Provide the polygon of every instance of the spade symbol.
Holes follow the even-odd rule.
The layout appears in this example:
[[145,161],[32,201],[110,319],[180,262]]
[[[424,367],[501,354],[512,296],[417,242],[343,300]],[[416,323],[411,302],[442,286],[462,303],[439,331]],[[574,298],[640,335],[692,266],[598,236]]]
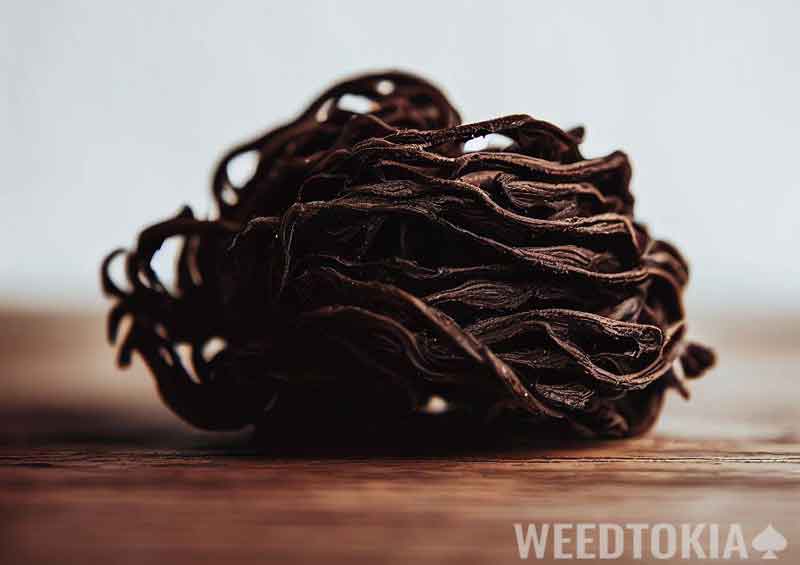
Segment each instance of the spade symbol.
[[752,542],[752,546],[756,551],[763,552],[762,559],[778,559],[775,552],[783,551],[787,546],[787,540],[783,535],[770,524],[754,538]]

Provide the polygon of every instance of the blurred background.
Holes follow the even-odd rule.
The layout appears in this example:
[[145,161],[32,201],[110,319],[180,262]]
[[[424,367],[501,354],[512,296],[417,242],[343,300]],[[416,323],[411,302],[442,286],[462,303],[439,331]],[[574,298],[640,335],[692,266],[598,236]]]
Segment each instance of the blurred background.
[[236,2],[190,1],[132,3],[71,1],[3,2],[0,16],[3,95],[0,141],[4,187],[0,195],[2,220],[0,293],[5,304],[40,308],[98,306],[97,265],[110,248],[131,245],[140,226],[172,214],[185,202],[201,214],[210,212],[209,175],[224,149],[294,116],[320,91],[345,75],[390,67],[421,73],[445,88],[468,122],[510,113],[527,113],[565,127],[584,123],[588,129],[585,153],[593,157],[620,148],[632,155],[638,211],[654,232],[677,243],[695,267],[688,298],[692,310],[749,306],[783,308],[800,306],[800,264],[796,258],[800,202],[795,146],[800,124],[800,44],[796,28],[800,10],[794,2],[458,2],[406,1],[390,9],[377,2]]
[[[0,0],[0,563],[100,563],[359,562],[518,562],[511,522],[544,522],[695,523],[744,522],[748,539],[770,522],[789,539],[788,562],[798,563],[800,451],[800,260],[800,179],[796,158],[800,116],[800,2],[715,0],[521,1],[97,0]],[[115,368],[116,351],[106,343],[104,316],[110,304],[99,293],[100,260],[113,248],[132,246],[141,227],[173,215],[186,203],[200,216],[211,213],[210,174],[226,149],[294,117],[325,88],[346,76],[390,67],[421,74],[443,88],[467,122],[524,112],[564,127],[587,126],[584,154],[593,158],[621,148],[632,157],[637,214],[654,235],[676,243],[693,267],[686,298],[690,338],[713,346],[718,366],[691,385],[690,403],[671,392],[653,434],[628,441],[572,444],[494,454],[423,454],[412,458],[348,457],[272,458],[247,446],[248,431],[215,435],[190,429],[163,405],[140,358],[125,372]],[[161,275],[170,267],[170,244],[154,260]]]
[[[510,113],[527,113],[565,127],[588,126],[584,154],[595,157],[620,148],[632,155],[637,212],[654,234],[678,244],[694,268],[686,301],[692,330],[714,344],[792,344],[800,313],[800,263],[797,258],[800,193],[795,165],[796,134],[800,129],[800,41],[796,30],[800,8],[794,2],[439,2],[409,0],[389,6],[378,2],[43,1],[31,2],[0,2],[0,161],[2,168],[0,261],[0,298],[5,320],[1,348],[6,373],[25,374],[4,396],[27,402],[46,388],[50,398],[97,394],[107,406],[109,395],[154,397],[150,383],[133,375],[124,389],[112,375],[112,350],[103,346],[98,265],[111,248],[131,245],[140,227],[173,214],[186,202],[201,216],[210,212],[209,177],[216,161],[228,147],[293,117],[320,91],[343,76],[376,69],[397,68],[422,74],[443,87],[468,122]],[[58,355],[70,377],[48,382],[53,355]],[[74,316],[52,321],[56,312]],[[94,378],[96,386],[80,388]]]

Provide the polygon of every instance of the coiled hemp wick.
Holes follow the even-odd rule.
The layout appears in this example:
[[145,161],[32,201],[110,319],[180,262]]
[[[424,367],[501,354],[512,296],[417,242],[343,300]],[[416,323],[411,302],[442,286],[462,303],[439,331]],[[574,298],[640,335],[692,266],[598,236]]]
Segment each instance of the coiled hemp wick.
[[[672,387],[687,395],[684,377],[697,377],[715,362],[712,351],[686,340],[681,294],[688,279],[688,265],[672,245],[653,239],[634,218],[628,157],[619,151],[598,159],[584,159],[579,149],[583,129],[567,131],[522,114],[466,125],[441,92],[425,80],[392,71],[342,82],[321,95],[298,119],[228,152],[214,175],[213,193],[218,211],[217,219],[197,220],[189,209],[141,232],[136,249],[125,254],[129,289],[120,289],[109,276],[110,262],[123,251],[117,250],[103,262],[103,290],[116,301],[109,317],[110,340],[115,341],[122,318],[132,319],[119,347],[119,363],[126,366],[136,350],[152,371],[164,401],[184,420],[205,429],[237,429],[254,423],[289,431],[295,422],[324,429],[409,421],[434,397],[444,398],[451,410],[485,423],[505,421],[533,436],[556,428],[591,436],[627,436],[643,432],[656,420],[665,389]],[[157,249],[171,237],[183,238],[174,290],[163,286],[150,263]],[[241,187],[234,186],[226,173],[231,160],[253,151],[259,158],[254,176]],[[493,133],[508,145],[465,152],[466,142]],[[364,97],[372,107],[362,115],[341,107],[347,95]],[[225,342],[221,350],[207,356],[206,345],[217,337]],[[190,346],[188,363],[177,353],[180,343]]]

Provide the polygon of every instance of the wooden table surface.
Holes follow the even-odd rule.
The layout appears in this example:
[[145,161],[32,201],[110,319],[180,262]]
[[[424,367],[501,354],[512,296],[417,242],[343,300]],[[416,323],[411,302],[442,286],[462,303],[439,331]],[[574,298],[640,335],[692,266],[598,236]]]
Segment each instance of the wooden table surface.
[[[672,395],[655,431],[643,438],[628,441],[549,443],[475,451],[374,454],[360,452],[293,455],[266,454],[249,446],[246,434],[204,434],[190,430],[162,408],[141,362],[125,373],[113,369],[113,352],[104,344],[101,315],[6,313],[0,315],[0,350],[3,392],[0,398],[0,563],[226,563],[248,561],[263,563],[518,563],[519,559],[513,524],[544,523],[719,523],[724,535],[730,523],[740,523],[748,543],[771,522],[789,542],[779,558],[787,563],[800,563],[800,450],[798,321],[792,318],[710,319],[696,323],[691,334],[716,346],[721,359],[717,369],[694,385],[691,403]],[[748,547],[750,562],[761,562],[761,553]],[[619,562],[636,562],[628,547]]]

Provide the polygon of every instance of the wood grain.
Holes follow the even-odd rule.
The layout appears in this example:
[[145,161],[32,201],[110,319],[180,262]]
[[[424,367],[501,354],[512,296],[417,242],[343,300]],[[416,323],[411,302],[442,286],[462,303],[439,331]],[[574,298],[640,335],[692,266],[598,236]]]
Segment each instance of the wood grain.
[[[373,563],[519,563],[513,528],[514,522],[594,522],[741,523],[748,540],[771,522],[790,542],[779,558],[790,563],[800,561],[800,522],[798,516],[800,465],[797,380],[799,355],[791,337],[799,327],[791,320],[780,321],[786,329],[771,336],[744,334],[734,320],[708,320],[694,330],[720,350],[721,367],[694,387],[692,403],[670,396],[664,416],[653,435],[630,441],[558,444],[545,442],[476,451],[377,453],[353,451],[281,455],[265,453],[248,445],[245,434],[202,434],[188,429],[162,408],[142,367],[121,374],[112,369],[112,352],[102,344],[102,320],[96,316],[6,313],[0,318],[3,394],[0,403],[0,554],[1,563],[140,563],[144,562]],[[760,561],[760,553],[750,550],[751,562]],[[635,562],[628,553],[617,562]]]

